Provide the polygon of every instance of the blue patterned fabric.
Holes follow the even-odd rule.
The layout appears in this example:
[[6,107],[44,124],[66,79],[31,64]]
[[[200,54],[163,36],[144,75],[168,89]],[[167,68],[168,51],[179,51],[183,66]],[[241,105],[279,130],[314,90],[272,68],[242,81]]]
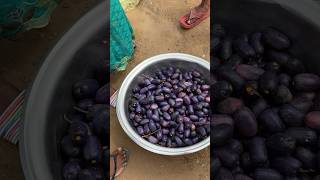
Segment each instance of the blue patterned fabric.
[[132,57],[134,51],[133,40],[132,42],[133,34],[133,30],[129,21],[119,1],[120,0],[111,0],[110,3],[110,63],[111,71],[120,71],[125,70],[126,67],[128,62]]

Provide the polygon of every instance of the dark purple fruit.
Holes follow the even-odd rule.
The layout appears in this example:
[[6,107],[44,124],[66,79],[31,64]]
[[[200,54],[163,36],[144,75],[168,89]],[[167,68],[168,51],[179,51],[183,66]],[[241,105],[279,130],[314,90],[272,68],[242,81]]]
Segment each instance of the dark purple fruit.
[[93,79],[84,79],[79,81],[75,83],[74,82],[72,89],[73,95],[76,99],[80,99],[91,98],[95,97],[96,93],[96,92],[99,88],[99,84],[97,80]]
[[245,64],[241,64],[237,66],[236,65],[236,70],[239,75],[243,78],[247,80],[258,80],[260,76],[264,73],[264,70],[260,68],[250,65]]
[[285,65],[284,66],[285,71],[289,74],[291,75],[295,75],[300,73],[304,73],[305,71],[305,67],[303,63],[299,60],[295,58],[293,59],[292,59]]
[[109,84],[105,84],[104,86],[100,87],[96,93],[95,99],[96,103],[101,104],[108,104],[109,96]]
[[243,103],[242,100],[236,98],[231,97],[224,99],[224,100],[219,103],[218,103],[217,107],[217,111],[221,112],[219,113],[228,114],[232,114],[238,110],[242,107],[243,107]]
[[80,152],[80,148],[79,147],[74,145],[70,136],[68,135],[64,137],[63,137],[61,141],[61,145],[62,151],[67,157],[74,157],[78,156]]
[[281,67],[280,64],[274,61],[269,61],[271,62],[266,62],[264,66],[263,67],[266,71],[275,72],[277,72],[275,73],[279,72]]
[[64,180],[78,180],[78,176],[81,170],[81,168],[79,164],[80,163],[74,162],[70,162],[66,164],[65,164],[63,168],[63,174]]
[[255,116],[251,110],[245,107],[242,108],[235,112],[234,116],[234,122],[236,127],[241,135],[248,137],[251,137],[256,135],[257,131],[257,124]]
[[290,87],[291,83],[291,77],[287,74],[284,73],[280,74],[278,78],[279,78],[279,84],[282,85],[287,86],[285,87]]
[[266,142],[268,150],[268,152],[273,152],[271,153],[283,155],[289,154],[293,152],[296,146],[296,140],[292,137],[286,134],[282,133],[276,133],[268,138]]
[[267,71],[262,75],[260,76],[259,83],[259,88],[262,93],[267,95],[273,93],[277,89],[278,85],[278,80],[279,80],[275,72]]
[[255,180],[282,180],[284,179],[282,175],[277,171],[273,169],[261,168],[259,168],[255,170],[254,175],[255,176],[253,176]]
[[214,178],[216,180],[233,180],[233,176],[232,174],[228,169],[224,168],[220,168],[220,169]]
[[231,139],[226,146],[226,148],[233,152],[238,153],[236,154],[241,154],[243,151],[243,146],[241,142],[241,141],[235,139]]
[[251,106],[251,109],[256,116],[257,117],[266,109],[269,107],[269,106],[265,100],[261,98],[257,99]]
[[291,101],[293,97],[291,92],[288,87],[284,86],[285,85],[279,85],[273,96],[273,100],[278,104],[283,104],[287,103]]
[[245,152],[241,154],[240,160],[240,164],[242,168],[246,171],[250,171],[253,167],[253,163],[251,162],[251,158],[249,153],[247,152]]
[[262,34],[261,32],[258,32],[254,33],[250,36],[249,41],[250,45],[252,46],[256,53],[261,54],[265,53],[264,52],[264,46],[262,42]]
[[225,124],[221,124],[216,126],[211,127],[211,145],[215,147],[216,146],[221,146],[227,143],[231,138],[233,134],[233,127],[229,125]]
[[317,75],[309,73],[303,73],[301,74],[297,74],[293,79],[293,83],[295,90],[300,91],[315,91],[319,89],[320,85],[320,77]]
[[273,61],[277,62],[280,66],[283,66],[287,64],[291,59],[290,55],[284,52],[277,51],[273,50],[269,50],[267,54],[267,58],[271,61]]
[[232,38],[227,38],[229,37],[225,38],[222,42],[222,45],[220,51],[220,57],[224,60],[226,61],[227,60],[230,58],[233,52],[232,51]]
[[102,156],[102,149],[101,144],[98,138],[94,136],[89,136],[87,139],[87,140],[83,147],[83,156],[85,160],[92,164],[97,164],[95,163],[101,162]]
[[314,130],[313,130],[309,128],[305,127],[290,127],[292,128],[288,128],[285,133],[296,140],[297,144],[305,146],[313,146],[317,144],[317,139],[318,141],[317,134]]
[[286,104],[282,106],[281,107],[279,110],[279,114],[281,118],[286,124],[286,125],[291,126],[301,126],[303,124],[304,114],[300,111],[295,108],[291,105],[290,104]]
[[216,84],[211,85],[211,94],[213,98],[218,99],[223,99],[228,97],[232,94],[233,90],[232,86],[229,82],[225,81],[219,81],[215,83]]
[[233,127],[233,121],[232,117],[228,115],[218,114],[214,114],[210,116],[212,117],[211,118],[210,125],[212,126],[216,126],[221,124],[225,124],[229,125]]
[[242,36],[235,40],[234,45],[234,47],[238,54],[242,56],[242,57],[247,59],[254,58],[256,55],[256,53],[252,46],[249,44],[248,40],[248,36],[246,35],[242,35]]
[[290,156],[286,156],[284,157],[278,157],[272,160],[271,164],[273,168],[280,172],[282,174],[288,176],[293,176],[297,175],[302,165],[302,163],[298,160],[297,159]]
[[219,170],[221,167],[221,161],[219,160],[220,159],[214,156],[215,157],[211,158],[210,166],[211,168],[211,173],[212,175],[216,175]]
[[235,174],[234,180],[253,180],[251,177],[243,174],[237,174],[236,176]]
[[236,72],[230,68],[228,67],[220,67],[217,72],[218,77],[222,80],[225,80],[232,84],[234,90],[241,90],[245,83],[245,80]]
[[320,132],[320,111],[311,111],[313,112],[309,112],[306,116],[305,119],[305,123],[307,127],[314,129],[319,132]]
[[275,29],[276,28],[268,27],[270,28],[266,28],[263,32],[263,39],[266,44],[273,48],[277,50],[281,50],[286,49],[290,47],[291,43],[288,37],[283,33]]
[[81,108],[83,110],[87,110],[95,104],[95,101],[92,99],[81,99],[83,100],[79,100],[77,104],[77,107]]
[[233,68],[234,68],[238,65],[243,63],[243,59],[238,55],[237,54],[233,54],[228,61],[227,64]]
[[79,175],[78,180],[96,180],[95,174],[90,170],[88,169],[84,169],[80,171]]
[[261,125],[264,130],[270,133],[274,133],[283,131],[285,129],[285,125],[284,124],[277,113],[272,109],[266,109],[266,110],[262,112],[258,118],[258,121],[260,125]]
[[293,99],[290,103],[290,105],[291,105],[298,110],[304,113],[308,112],[311,108],[313,104],[312,100],[309,99],[305,97],[301,96],[298,96],[294,98]]
[[317,166],[317,163],[316,154],[314,153],[310,150],[306,148],[302,147],[297,147],[295,154],[295,157],[300,160],[302,164],[302,168],[305,170],[316,170]]
[[237,166],[238,164],[239,158],[239,154],[236,153],[231,151],[228,149],[222,148],[218,148],[216,152],[217,156],[220,160],[223,166],[229,168],[233,168]]
[[71,138],[73,143],[78,144],[83,144],[87,139],[89,132],[89,128],[87,124],[81,121],[72,121],[69,127],[69,134]]
[[265,164],[268,159],[267,150],[265,142],[265,139],[260,137],[255,137],[249,141],[248,148],[250,154],[250,158],[251,162],[252,163],[257,167],[258,167]]

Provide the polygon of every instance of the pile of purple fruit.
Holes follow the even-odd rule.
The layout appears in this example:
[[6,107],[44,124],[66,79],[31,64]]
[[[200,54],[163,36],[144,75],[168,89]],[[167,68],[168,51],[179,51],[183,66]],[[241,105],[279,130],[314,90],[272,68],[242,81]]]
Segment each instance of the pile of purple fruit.
[[[109,161],[109,130],[108,125],[109,111],[108,109],[109,85],[106,78],[100,78],[91,78],[79,80],[73,84],[72,91],[73,96],[76,103],[73,108],[76,110],[63,116],[68,123],[68,130],[66,134],[62,139],[60,144],[63,157],[65,164],[62,171],[64,180],[98,180],[107,179],[108,174],[103,174],[108,172],[107,165]],[[107,77],[106,72],[102,73],[98,73],[100,77]]]
[[320,173],[320,79],[318,75],[308,72],[302,62],[289,52],[292,42],[287,35],[275,28],[269,27],[257,32],[248,33],[235,37],[229,36],[223,26],[217,24],[212,27],[214,36],[211,42],[213,57],[211,69],[211,93],[212,99],[211,108],[213,113],[211,120],[211,173],[215,180],[320,180]]
[[129,102],[129,119],[138,134],[150,142],[165,147],[169,147],[171,148],[189,146],[199,142],[210,135],[210,124],[209,115],[210,101],[209,90],[210,86],[205,81],[202,74],[196,70],[184,71],[173,67],[169,67],[158,71],[153,75],[147,76],[141,75],[138,80],[137,86],[132,89],[132,95]]

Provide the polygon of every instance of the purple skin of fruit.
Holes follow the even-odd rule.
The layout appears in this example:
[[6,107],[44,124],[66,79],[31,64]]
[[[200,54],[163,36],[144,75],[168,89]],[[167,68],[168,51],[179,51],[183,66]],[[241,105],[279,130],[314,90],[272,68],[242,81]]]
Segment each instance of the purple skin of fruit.
[[295,139],[297,144],[299,145],[306,146],[315,146],[317,142],[317,135],[316,131],[313,130],[309,128],[305,127],[289,127],[285,132],[286,134]]
[[223,166],[229,168],[233,168],[237,166],[237,163],[239,159],[239,154],[236,153],[222,147],[223,148],[218,148],[216,151],[216,153],[218,157],[222,163]]
[[297,159],[293,157],[288,156],[286,157],[280,157],[273,159],[271,163],[272,167],[279,171],[281,173],[287,176],[295,176],[299,171],[302,165],[302,163]]
[[274,28],[270,27],[268,28],[266,28],[263,32],[263,39],[265,43],[275,49],[280,50],[286,49],[290,47],[291,43],[289,39],[286,35],[279,31]]
[[250,155],[251,161],[251,162],[257,166],[262,165],[268,160],[267,150],[264,138],[260,137],[257,136],[250,140],[248,147]]
[[317,130],[319,133],[320,131],[320,111],[311,111],[313,112],[309,112],[306,116],[305,119],[305,123],[307,127]]
[[255,180],[283,180],[283,176],[277,171],[273,169],[261,168],[259,168],[255,170],[254,175],[255,176],[253,176]]
[[315,91],[319,89],[320,87],[320,77],[318,75],[309,73],[304,73],[300,74],[297,74],[293,79],[293,83],[295,90],[300,91]]
[[96,133],[100,135],[101,135],[106,132],[108,132],[108,123],[106,123],[106,121],[109,117],[109,113],[106,109],[105,111],[101,111],[96,114],[96,117],[95,115],[92,122],[93,124],[93,128]]
[[279,110],[279,114],[282,120],[284,121],[287,126],[301,126],[303,123],[304,114],[300,111],[295,108],[292,105],[288,104],[284,104],[286,105],[281,106]]
[[235,112],[233,116],[235,125],[238,130],[239,130],[240,134],[246,137],[251,137],[256,135],[258,127],[257,122],[255,116],[251,110],[248,108],[244,107]]
[[219,114],[215,114],[211,115],[210,125],[212,126],[216,126],[220,124],[226,124],[231,126],[232,128],[234,125],[233,120],[231,116],[227,115]]
[[275,72],[270,71],[266,71],[263,75],[260,76],[259,82],[259,86],[260,90],[263,94],[267,94],[267,95],[272,93],[277,89],[278,85],[278,78]]
[[269,60],[277,62],[279,65],[283,66],[287,64],[291,59],[290,55],[286,53],[280,51],[270,50],[269,52],[268,50],[267,56]]
[[255,52],[259,54],[263,54],[264,52],[264,46],[262,42],[262,33],[260,32],[255,32],[257,33],[253,33],[250,37],[249,41],[251,45],[255,51]]
[[92,99],[81,99],[83,100],[79,100],[78,104],[77,102],[77,107],[78,107],[84,110],[87,110],[95,104],[94,100]]
[[268,150],[269,154],[271,152],[280,155],[285,155],[289,154],[293,152],[296,146],[296,140],[290,136],[284,133],[277,133],[267,138],[266,143]]
[[289,87],[291,84],[291,77],[287,74],[283,73],[279,75],[279,84],[283,85],[287,87]]
[[102,148],[100,142],[97,137],[93,136],[89,136],[86,143],[84,144],[83,149],[83,156],[85,160],[92,164],[97,164],[95,163],[101,162],[102,156]]
[[104,86],[100,87],[96,93],[95,99],[96,103],[101,104],[108,104],[109,90],[109,84],[105,84]]
[[74,121],[70,124],[69,129],[69,134],[71,137],[72,141],[76,144],[83,144],[87,139],[89,132],[89,128],[84,122],[80,121]]
[[274,95],[273,96],[274,102],[278,103],[279,104],[289,103],[292,100],[293,96],[290,90],[286,86],[282,85],[279,85]]
[[258,118],[258,121],[262,128],[268,132],[273,133],[280,132],[284,130],[285,128],[285,126],[278,114],[272,109],[266,109],[266,110],[262,112]]
[[61,141],[61,147],[64,154],[69,157],[74,157],[78,156],[80,152],[80,148],[79,147],[74,145],[70,136],[68,135],[64,137],[63,137]]
[[221,167],[218,172],[214,178],[216,180],[233,180],[233,176],[231,172],[231,171],[228,170],[228,169]]
[[269,107],[269,106],[265,100],[261,98],[260,98],[254,102],[251,107],[251,109],[256,116],[256,117],[260,117],[259,116],[263,111]]
[[313,105],[313,104],[312,100],[309,99],[305,97],[301,96],[296,96],[298,97],[294,97],[292,101],[290,102],[290,106],[291,105],[298,110],[304,113],[308,112],[311,108]]
[[302,168],[308,170],[316,170],[317,166],[317,158],[315,153],[314,153],[310,150],[304,147],[297,147],[297,148],[294,155],[302,164]]
[[233,87],[233,89],[237,90],[241,90],[245,83],[245,81],[239,74],[229,67],[221,67],[217,70],[217,74],[220,79],[228,81]]
[[66,164],[65,164],[63,168],[63,174],[64,180],[78,180],[78,176],[81,170],[81,169],[80,165],[76,162],[70,162]]
[[236,69],[237,73],[243,78],[247,80],[258,80],[260,76],[264,73],[264,70],[260,68],[253,66],[245,64],[241,64],[236,67]]
[[97,80],[93,79],[84,79],[79,81],[75,83],[74,83],[72,88],[73,96],[77,99],[82,99],[95,97],[96,93],[96,92],[99,88],[99,84]]
[[218,103],[217,107],[217,111],[221,112],[219,113],[228,114],[232,114],[236,112],[238,110],[243,107],[243,103],[242,100],[236,98],[230,97],[228,98],[227,98],[219,103]]
[[218,99],[223,99],[228,97],[232,94],[233,90],[232,85],[226,81],[220,81],[218,82],[217,82],[212,85],[211,86],[211,94],[213,98]]
[[211,144],[213,147],[225,145],[228,140],[232,138],[233,132],[233,127],[229,125],[225,124],[221,124],[211,127]]
[[95,174],[91,171],[88,169],[83,169],[85,170],[81,170],[79,174],[78,180],[96,180]]
[[247,35],[244,35],[242,36],[236,40],[235,39],[234,46],[235,48],[238,53],[244,58],[248,59],[252,58],[256,56],[256,53],[253,48],[248,42],[248,38]]

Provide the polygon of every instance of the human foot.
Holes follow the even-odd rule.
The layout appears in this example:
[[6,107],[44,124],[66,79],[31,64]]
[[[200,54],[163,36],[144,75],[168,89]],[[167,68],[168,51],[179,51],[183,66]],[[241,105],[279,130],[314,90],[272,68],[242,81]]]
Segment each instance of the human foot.
[[123,171],[127,165],[128,161],[128,150],[120,147],[112,153],[110,157],[110,178],[111,180],[115,179],[115,177],[119,176]]
[[198,6],[191,9],[189,13],[183,16],[179,19],[180,25],[184,28],[189,29],[194,27],[199,24],[210,15],[210,8],[207,6],[202,4]]

